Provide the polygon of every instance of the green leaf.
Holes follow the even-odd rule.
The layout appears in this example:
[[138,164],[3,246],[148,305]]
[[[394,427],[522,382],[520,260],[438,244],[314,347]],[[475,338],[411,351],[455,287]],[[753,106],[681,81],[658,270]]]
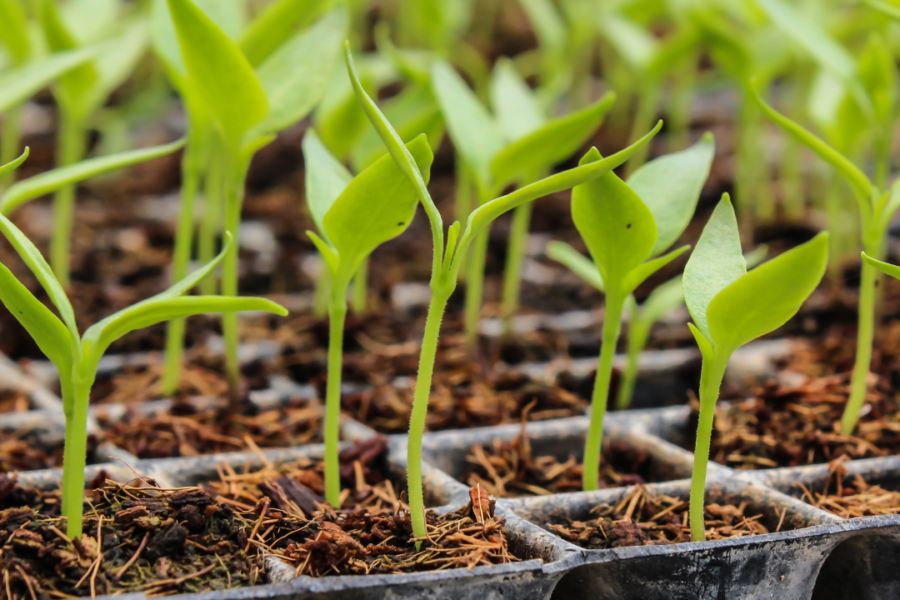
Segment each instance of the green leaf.
[[539,41],[540,45],[552,51],[561,51],[567,42],[568,31],[561,15],[550,0],[519,0],[526,13]]
[[689,322],[688,327],[696,341],[700,350],[703,360],[708,363],[715,358],[715,352],[711,343],[699,329],[694,324]]
[[103,50],[94,62],[97,76],[92,86],[79,101],[86,111],[92,112],[102,105],[110,94],[118,88],[134,71],[136,65],[146,52],[150,39],[150,32],[146,19],[138,17],[120,25],[123,34],[103,44]]
[[432,84],[434,93],[444,118],[448,132],[458,153],[468,165],[483,186],[491,185],[491,162],[504,145],[503,137],[498,126],[476,95],[450,65],[443,61],[436,61],[432,67]]
[[28,157],[30,153],[29,147],[25,147],[21,155],[7,164],[0,166],[0,179],[11,173],[21,165]]
[[122,4],[117,0],[68,0],[64,2],[56,0],[59,5],[58,9],[61,19],[77,44],[81,45],[104,39],[115,33],[115,25],[117,20],[122,14]]
[[626,277],[622,286],[625,292],[630,293],[634,291],[638,286],[657,271],[686,252],[690,249],[690,245],[685,245],[670,252],[664,255],[643,263],[634,268]]
[[[341,269],[349,278],[356,270],[361,262],[378,246],[405,231],[414,216],[418,198],[412,183],[401,170],[391,156],[384,156],[352,180],[330,208],[323,221],[324,230],[339,257]],[[406,146],[416,161],[418,170],[427,181],[433,156],[425,136],[421,135]]]
[[550,121],[537,130],[513,142],[498,153],[491,163],[491,172],[494,185],[501,188],[514,181],[549,169],[554,165],[568,158],[582,147],[592,137],[615,100],[615,93],[609,92],[592,105],[566,116]]
[[873,267],[885,274],[895,278],[900,279],[900,267],[874,258],[862,251],[861,256],[863,261]]
[[660,157],[643,165],[633,173],[627,182],[629,186],[643,201],[652,213],[658,229],[658,238],[650,256],[654,256],[665,250],[675,242],[690,222],[695,210],[699,197],[709,173],[715,152],[713,136],[707,132],[699,142],[687,149]]
[[775,123],[798,141],[816,153],[820,158],[833,166],[848,182],[859,195],[862,202],[868,202],[872,192],[872,187],[871,183],[864,173],[849,160],[829,145],[794,121],[780,114],[763,100],[756,89],[752,89],[753,97],[762,109]]
[[900,21],[900,8],[880,0],[864,0],[862,1],[870,7],[895,20]]
[[612,46],[629,67],[639,73],[645,71],[657,56],[659,49],[659,44],[653,34],[636,23],[609,10],[597,11],[596,21],[599,32]]
[[311,215],[320,235],[327,237],[323,223],[326,214],[353,178],[350,172],[336,159],[327,150],[313,130],[309,130],[304,137],[302,144],[304,157],[306,184],[306,199]]
[[20,0],[0,0],[0,38],[12,57],[15,64],[21,65],[30,59],[33,51],[31,41],[28,34],[29,26],[25,10]]
[[267,97],[270,108],[266,116],[248,136],[279,132],[299,121],[309,113],[324,95],[333,73],[338,65],[342,41],[348,24],[346,10],[337,9],[324,17],[312,27],[296,35],[281,46],[258,67],[257,75]]
[[[357,146],[366,129],[366,115],[355,95],[351,84],[340,70],[337,70],[321,102],[316,109],[314,116],[314,125],[323,143],[330,152],[342,160]],[[364,89],[374,94],[377,88],[372,77],[364,74],[361,81]]]
[[327,265],[332,276],[335,277],[340,267],[340,259],[334,249],[324,240],[312,231],[306,231],[308,236],[325,259]]
[[0,112],[4,112],[23,103],[39,91],[52,83],[65,73],[89,61],[97,55],[101,48],[95,46],[75,50],[56,53],[47,57],[37,59],[0,75]]
[[822,232],[808,242],[778,256],[744,275],[720,291],[709,304],[706,313],[710,336],[718,353],[724,352],[729,354],[741,346],[780,327],[796,314],[805,300],[818,285],[826,270],[828,251],[828,233]]
[[228,144],[233,148],[238,147],[245,132],[263,119],[269,110],[265,92],[251,66],[238,47],[225,33],[190,0],[167,0],[178,37],[183,59],[189,78],[217,126],[222,132]]
[[224,234],[223,244],[219,254],[206,264],[181,279],[166,290],[140,302],[132,306],[132,308],[142,304],[164,299],[173,298],[184,294],[212,273],[224,259],[234,241],[230,232],[226,231]]
[[132,165],[170,154],[184,146],[185,138],[172,143],[148,148],[128,151],[111,155],[93,158],[42,173],[16,183],[9,187],[0,198],[0,213],[8,214],[24,203],[52,192],[66,186],[112,170]]
[[252,66],[260,65],[296,32],[303,30],[328,8],[332,4],[332,0],[276,0],[268,5],[253,21],[240,38],[239,43],[241,50]]
[[535,95],[516,70],[511,60],[502,57],[497,63],[492,73],[490,90],[492,106],[498,123],[508,140],[517,140],[533,132],[543,126],[546,119]]
[[246,2],[243,0],[194,0],[198,8],[205,13],[230,39],[237,40],[242,34],[246,21]]
[[[609,292],[621,293],[623,282],[629,273],[648,258],[657,238],[657,228],[651,212],[636,193],[616,175],[612,172],[575,187],[572,192],[572,217],[576,227],[584,240]],[[600,160],[600,154],[595,148],[581,159],[581,165]]]
[[75,321],[73,309],[62,287],[53,273],[52,269],[32,242],[8,219],[0,214],[0,231],[7,239],[47,293],[51,301],[57,309],[63,321],[73,337],[77,339],[79,335]]
[[182,296],[171,298],[155,299],[143,302],[118,312],[88,329],[83,336],[83,351],[94,364],[101,358],[110,344],[132,331],[175,319],[201,314],[252,311],[264,311],[283,316],[287,315],[287,310],[272,301],[260,298],[227,297],[217,296]]
[[[79,48],[79,44],[63,21],[54,0],[40,0],[38,8],[38,16],[49,50],[55,53]],[[79,105],[82,98],[89,94],[99,76],[96,69],[92,64],[85,63],[66,71],[60,78],[56,91],[62,104],[73,109]]]
[[548,243],[546,253],[548,257],[562,264],[589,284],[601,292],[605,292],[605,288],[603,280],[598,269],[592,260],[582,254],[566,243],[558,241],[553,241]]
[[4,265],[0,264],[0,301],[26,330],[41,350],[60,372],[70,371],[73,361],[72,350],[72,339],[65,325],[24,286],[15,277]]
[[897,99],[897,91],[898,81],[895,61],[883,38],[877,32],[872,32],[865,47],[859,57],[859,64],[858,68],[862,84],[871,98],[878,122],[887,125],[893,122]]
[[628,160],[634,153],[651,140],[662,127],[662,120],[650,132],[630,146],[611,156],[558,173],[483,204],[470,214],[465,235],[473,235],[503,214],[527,202],[577,186],[605,175]]
[[746,273],[746,263],[742,253],[736,218],[729,196],[725,193],[704,228],[700,238],[684,270],[683,283],[685,300],[690,313],[697,327],[703,335],[709,337],[709,327],[707,323],[707,310],[711,301],[721,291]]

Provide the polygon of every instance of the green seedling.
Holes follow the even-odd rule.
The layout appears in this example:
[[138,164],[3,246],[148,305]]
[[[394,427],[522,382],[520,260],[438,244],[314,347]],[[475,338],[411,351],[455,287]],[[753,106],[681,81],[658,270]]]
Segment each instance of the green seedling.
[[691,485],[689,517],[692,541],[705,541],[703,510],[705,485],[715,408],[726,367],[733,352],[745,344],[780,327],[796,314],[805,300],[818,285],[826,269],[828,249],[828,233],[820,233],[809,242],[792,249],[748,272],[742,253],[736,218],[729,197],[725,194],[702,231],[701,237],[686,266],[683,278],[684,298],[693,321],[689,326],[701,351],[702,365],[699,395],[700,409]]
[[434,247],[432,273],[430,284],[432,295],[427,315],[420,356],[419,368],[415,386],[408,445],[408,479],[409,501],[414,537],[422,538],[426,537],[425,516],[421,466],[422,454],[422,442],[441,322],[448,301],[457,284],[461,262],[473,242],[497,217],[525,203],[550,194],[569,189],[602,176],[626,161],[659,131],[661,123],[637,143],[612,156],[583,164],[576,168],[556,174],[484,203],[471,213],[464,228],[457,221],[449,227],[445,243],[442,219],[427,189],[425,181],[415,159],[397,133],[365,91],[355,71],[349,46],[345,46],[345,55],[353,86],[369,120],[376,129],[396,164],[412,184],[430,222]]
[[[40,349],[54,364],[58,371],[66,423],[62,491],[62,513],[67,519],[67,533],[70,538],[80,538],[82,527],[82,501],[86,455],[88,406],[98,364],[104,353],[113,342],[130,332],[178,317],[182,318],[198,314],[262,310],[285,316],[288,311],[266,299],[206,296],[183,296],[186,292],[214,270],[232,244],[231,237],[226,237],[226,249],[214,260],[166,291],[116,313],[91,326],[81,336],[76,326],[73,309],[60,282],[35,246],[5,216],[0,216],[0,230],[40,283],[58,312],[58,316],[45,306],[4,266],[0,264],[0,300],[32,337]],[[16,168],[28,156],[25,152],[20,158],[0,169],[1,175]]]
[[[299,21],[304,22],[323,7],[320,2],[301,4],[293,0],[281,0],[269,6],[236,42],[215,21],[190,0],[166,0],[171,22],[168,42],[163,50],[193,119],[202,119],[203,111],[214,135],[206,148],[212,166],[206,174],[206,209],[200,237],[201,260],[210,252],[221,214],[225,230],[237,239],[247,169],[254,154],[274,139],[276,133],[294,124],[307,115],[322,97],[339,56],[340,42],[347,24],[346,12],[341,7],[324,15],[311,27],[296,33],[282,21],[283,15],[310,9]],[[226,368],[233,402],[238,400],[237,314],[231,313],[222,317],[226,349]],[[237,244],[231,246],[223,264],[222,293],[227,296],[237,296]],[[190,211],[182,207],[178,273],[183,272],[190,248]],[[183,342],[183,326],[176,325],[168,343],[167,369],[177,371]],[[177,381],[176,375],[167,378],[170,389]],[[197,126],[197,136],[205,136],[204,127]]]
[[[509,186],[527,184],[539,179],[540,175],[581,148],[599,126],[614,100],[614,94],[610,93],[588,107],[563,117],[545,121],[516,75],[506,63],[499,64],[492,87],[497,113],[494,117],[447,62],[435,61],[431,71],[432,88],[440,106],[449,133],[465,171],[470,176],[478,206],[499,195]],[[465,317],[467,339],[470,348],[474,348],[477,337],[489,228],[484,228],[475,239],[471,256],[467,259]],[[525,245],[521,239],[527,231],[528,212],[519,214],[517,228],[520,234],[511,238],[511,243]],[[468,216],[470,207],[457,204],[457,219],[462,220]],[[518,280],[521,266],[510,277]],[[508,287],[517,289],[517,283]]]
[[[587,245],[606,295],[601,349],[591,404],[591,419],[584,452],[583,486],[587,490],[597,489],[604,417],[606,412],[614,358],[620,333],[622,312],[634,290],[655,272],[688,250],[687,245],[661,256],[677,239],[690,221],[709,171],[714,153],[714,144],[711,134],[706,134],[700,142],[686,150],[656,159],[637,170],[627,184],[612,173],[575,187],[572,194],[572,214],[575,225]],[[595,149],[582,159],[582,165],[601,159]],[[592,275],[595,286],[599,281]]]
[[[811,150],[834,169],[850,186],[857,200],[860,217],[862,246],[864,251],[876,261],[884,258],[886,234],[892,218],[900,207],[900,186],[896,180],[890,192],[881,190],[877,183],[872,181],[851,161],[830,145],[798,124],[773,109],[756,93],[756,101],[769,118],[796,140]],[[859,297],[857,344],[856,355],[851,384],[851,392],[841,420],[841,431],[849,436],[855,428],[866,396],[867,380],[871,360],[875,321],[877,270],[868,262],[864,262],[862,268]]]
[[[639,370],[640,355],[645,348],[654,324],[672,314],[685,304],[682,289],[682,276],[678,275],[658,286],[649,294],[642,304],[638,304],[633,295],[629,296],[625,303],[625,311],[628,316],[626,363],[619,382],[615,406],[618,411],[630,408]],[[554,241],[547,246],[547,256],[564,265],[586,282],[601,292],[605,292],[605,287],[599,271],[593,262],[571,246],[563,242]],[[745,256],[747,267],[752,268],[764,260],[768,249],[766,245],[761,245]]]
[[[405,231],[414,215],[418,202],[415,188],[390,156],[385,155],[353,178],[338,160],[331,155],[313,131],[308,131],[303,143],[306,171],[307,202],[319,233],[307,232],[324,257],[330,277],[329,321],[330,325],[326,398],[325,440],[325,499],[337,509],[340,504],[340,483],[338,451],[343,340],[348,288],[356,272],[375,248]],[[405,146],[426,183],[433,157],[425,136],[421,135]]]

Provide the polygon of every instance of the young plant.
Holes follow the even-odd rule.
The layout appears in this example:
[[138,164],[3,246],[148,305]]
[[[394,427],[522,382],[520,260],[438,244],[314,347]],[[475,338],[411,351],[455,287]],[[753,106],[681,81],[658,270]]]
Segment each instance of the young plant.
[[[58,370],[66,423],[62,491],[62,513],[67,519],[67,533],[70,538],[80,538],[82,526],[82,505],[87,436],[86,427],[91,388],[95,380],[98,363],[109,346],[115,341],[130,332],[178,317],[182,318],[198,314],[262,310],[286,316],[287,310],[266,299],[207,296],[183,296],[186,292],[214,270],[232,243],[231,237],[226,236],[226,247],[217,258],[166,291],[116,313],[93,325],[80,335],[76,326],[73,309],[60,282],[35,246],[5,216],[0,216],[0,230],[40,283],[58,312],[58,316],[45,306],[0,263],[0,300],[32,337],[42,351]],[[0,168],[0,175],[10,172],[25,160],[27,153],[12,163]]]
[[[467,173],[471,176],[477,207],[499,195],[507,186],[528,184],[538,179],[540,175],[581,148],[599,126],[616,97],[611,92],[592,105],[565,116],[544,122],[531,100],[524,101],[525,95],[520,82],[510,83],[516,76],[505,63],[500,63],[493,87],[499,114],[492,116],[464,81],[448,63],[436,60],[431,69],[432,88],[439,104],[450,136]],[[465,314],[466,333],[470,349],[474,347],[477,337],[489,228],[485,228],[475,239],[472,254],[467,260]],[[518,214],[516,229],[527,234],[528,212]],[[458,210],[457,218],[461,220],[467,217],[467,210]],[[522,244],[515,234],[510,243]],[[510,92],[514,85],[519,89],[515,92]],[[510,276],[518,279],[518,272]]]
[[[415,188],[390,156],[384,155],[354,178],[328,151],[313,131],[308,131],[303,142],[306,171],[306,190],[310,211],[319,233],[307,232],[324,257],[330,277],[329,321],[330,327],[326,397],[325,436],[325,499],[337,509],[340,505],[340,481],[338,452],[343,341],[348,287],[356,272],[375,248],[405,231],[414,216],[418,201]],[[416,162],[416,167],[427,184],[433,156],[425,136],[421,135],[405,146]]]
[[[97,14],[90,14],[96,6],[71,4],[74,10],[62,11],[55,0],[39,0],[37,7],[38,17],[48,49],[54,53],[66,52],[82,48],[85,40],[108,40],[103,46],[103,51],[94,59],[68,71],[59,78],[53,89],[59,109],[56,162],[58,166],[71,165],[81,160],[87,150],[87,138],[91,118],[101,107],[108,97],[130,74],[146,49],[148,34],[145,20],[138,16],[118,23],[116,36],[109,37],[116,11],[113,5]],[[75,190],[73,186],[64,186],[57,191],[54,203],[54,230],[51,240],[50,261],[57,276],[65,288],[69,281],[69,267],[70,241],[73,222]]]
[[[307,115],[321,98],[339,55],[340,42],[346,27],[346,13],[341,7],[325,15],[311,27],[294,35],[284,20],[298,9],[296,0],[281,0],[270,5],[236,42],[191,0],[166,0],[180,52],[165,51],[173,65],[180,67],[181,90],[194,118],[204,111],[215,134],[209,148],[213,167],[207,174],[207,199],[200,248],[210,252],[220,213],[224,215],[224,230],[237,239],[246,173],[253,155],[274,139],[276,133],[294,124]],[[222,318],[226,349],[226,367],[232,400],[237,401],[239,379],[237,315],[231,312]],[[238,285],[238,253],[236,244],[231,246],[223,264],[222,294],[236,297]],[[169,369],[178,369],[183,328],[176,327],[168,344],[173,353],[168,360]],[[188,255],[189,212],[182,212],[181,264]],[[308,3],[308,7],[319,9],[319,3]]]
[[422,456],[422,442],[441,322],[448,301],[457,284],[461,261],[474,241],[497,217],[523,204],[544,196],[571,188],[602,176],[626,161],[659,131],[661,123],[637,143],[603,160],[593,151],[596,160],[546,178],[484,203],[471,213],[464,228],[457,221],[449,227],[445,244],[442,219],[427,189],[425,181],[414,158],[397,133],[365,91],[355,71],[349,46],[345,46],[345,55],[354,88],[367,116],[377,131],[398,167],[412,184],[430,222],[434,247],[431,283],[432,296],[427,315],[414,394],[408,441],[408,486],[413,535],[419,539],[426,536],[421,464]]
[[683,280],[684,298],[693,321],[689,326],[701,351],[702,367],[699,393],[700,409],[691,486],[689,516],[692,541],[705,540],[703,509],[705,485],[715,408],[726,367],[733,352],[745,344],[780,327],[796,314],[802,304],[819,283],[826,269],[828,250],[828,233],[820,233],[810,241],[784,253],[748,272],[742,253],[736,218],[727,193],[720,201],[706,225],[685,269]]

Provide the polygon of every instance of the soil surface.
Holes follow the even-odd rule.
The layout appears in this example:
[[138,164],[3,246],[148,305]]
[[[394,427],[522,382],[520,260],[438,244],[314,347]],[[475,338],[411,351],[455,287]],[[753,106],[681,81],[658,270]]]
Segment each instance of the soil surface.
[[[661,545],[690,542],[691,538],[688,522],[689,502],[680,498],[663,495],[652,495],[643,486],[638,486],[615,505],[600,504],[591,511],[592,521],[574,521],[564,524],[549,524],[547,528],[567,541],[588,549],[603,549],[633,546]],[[707,540],[725,539],[763,534],[771,532],[760,522],[762,515],[747,514],[745,505],[708,503],[703,509]]]
[[[63,462],[64,442],[61,436],[57,438],[50,438],[44,433],[29,427],[24,427],[14,431],[8,429],[0,430],[0,473],[12,473],[18,471],[26,471],[61,467]],[[96,454],[98,443],[96,436],[89,435],[87,441],[87,464],[96,464]]]
[[900,514],[900,492],[877,485],[868,484],[859,474],[848,480],[843,458],[831,462],[829,477],[821,490],[811,489],[798,482],[794,484],[802,491],[802,499],[818,508],[828,511],[846,519],[872,516]]

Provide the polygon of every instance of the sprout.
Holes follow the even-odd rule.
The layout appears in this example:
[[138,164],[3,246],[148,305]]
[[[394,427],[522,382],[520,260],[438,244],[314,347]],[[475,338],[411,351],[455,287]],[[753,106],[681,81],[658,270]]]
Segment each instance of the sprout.
[[700,239],[685,268],[683,283],[685,301],[694,322],[688,325],[702,353],[702,367],[699,394],[700,410],[690,496],[690,527],[693,541],[704,541],[703,500],[716,401],[727,364],[733,352],[745,344],[780,327],[796,314],[802,304],[819,283],[826,269],[828,250],[828,234],[823,232],[807,242],[775,258],[748,272],[741,248],[736,218],[727,193],[722,198],[705,226]]

